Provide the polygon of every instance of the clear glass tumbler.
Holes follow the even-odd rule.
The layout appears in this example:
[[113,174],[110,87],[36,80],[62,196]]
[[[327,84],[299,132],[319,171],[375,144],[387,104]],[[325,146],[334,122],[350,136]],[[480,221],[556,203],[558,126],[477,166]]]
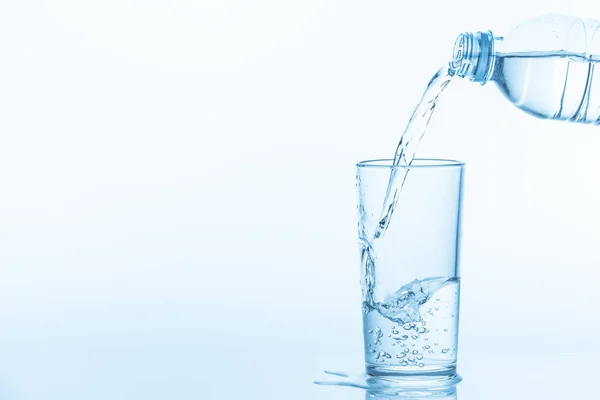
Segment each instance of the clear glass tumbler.
[[[410,166],[393,166],[392,160],[374,160],[357,163],[357,182],[361,260],[362,303],[365,359],[367,373],[373,375],[400,375],[410,377],[448,377],[456,374],[458,335],[460,283],[459,266],[463,170],[464,164],[458,161],[431,159],[415,159]],[[397,201],[385,202],[390,177],[394,177],[389,196]],[[387,213],[390,223],[381,221]],[[380,230],[380,226],[388,226],[384,231]]]

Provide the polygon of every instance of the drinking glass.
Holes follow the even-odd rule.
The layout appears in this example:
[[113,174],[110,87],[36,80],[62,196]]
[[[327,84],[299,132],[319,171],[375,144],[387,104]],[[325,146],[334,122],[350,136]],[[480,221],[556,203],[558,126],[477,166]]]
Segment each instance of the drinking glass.
[[459,258],[460,251],[462,187],[464,164],[458,161],[437,159],[415,159],[411,165],[393,165],[393,160],[373,160],[357,163],[357,179],[364,343],[366,370],[369,375],[399,375],[409,377],[431,376],[448,377],[456,374],[458,339],[460,284]]

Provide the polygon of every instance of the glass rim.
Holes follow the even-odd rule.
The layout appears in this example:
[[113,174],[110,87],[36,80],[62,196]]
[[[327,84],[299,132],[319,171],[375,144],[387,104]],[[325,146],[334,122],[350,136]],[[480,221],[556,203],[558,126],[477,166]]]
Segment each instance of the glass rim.
[[356,164],[356,168],[384,168],[388,169],[399,168],[407,168],[411,169],[416,168],[439,168],[458,167],[462,167],[466,164],[460,161],[448,159],[426,158],[415,158],[410,165],[392,165],[394,159],[376,159],[361,161]]

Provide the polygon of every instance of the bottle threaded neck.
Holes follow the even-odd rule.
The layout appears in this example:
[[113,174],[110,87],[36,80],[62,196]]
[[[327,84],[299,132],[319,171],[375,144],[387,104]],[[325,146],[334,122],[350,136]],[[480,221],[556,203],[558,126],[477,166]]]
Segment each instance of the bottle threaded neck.
[[495,62],[494,49],[494,38],[492,32],[464,33],[458,36],[454,46],[452,62],[451,67],[455,74],[461,77],[468,77],[470,80],[484,84],[492,77]]

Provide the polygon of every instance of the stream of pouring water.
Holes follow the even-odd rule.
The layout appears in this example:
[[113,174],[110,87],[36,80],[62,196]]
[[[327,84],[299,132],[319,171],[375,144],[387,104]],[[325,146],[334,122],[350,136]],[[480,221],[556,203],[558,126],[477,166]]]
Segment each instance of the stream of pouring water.
[[[390,224],[399,196],[408,174],[410,166],[414,159],[417,148],[427,128],[441,94],[454,76],[455,72],[451,64],[445,64],[431,79],[420,101],[415,109],[403,134],[398,144],[393,161],[393,166],[407,166],[402,168],[391,168],[390,176],[384,199],[383,206],[377,227],[372,238],[368,237],[364,226],[359,227],[359,234],[362,245],[361,260],[364,270],[364,277],[362,290],[363,294],[363,311],[368,312],[377,308],[374,293],[376,283],[375,266],[375,258],[374,243],[384,235]],[[365,212],[360,208],[358,212]],[[365,220],[361,216],[360,221]]]
[[[432,78],[429,83],[420,101],[414,111],[404,132],[401,137],[396,150],[393,163],[394,166],[410,166],[415,156],[418,146],[426,131],[440,96],[445,88],[453,78],[454,72],[451,65],[447,64],[440,68]],[[398,198],[407,176],[409,168],[392,168],[390,178],[384,200],[382,212],[374,238],[378,238],[385,233],[390,223]]]

